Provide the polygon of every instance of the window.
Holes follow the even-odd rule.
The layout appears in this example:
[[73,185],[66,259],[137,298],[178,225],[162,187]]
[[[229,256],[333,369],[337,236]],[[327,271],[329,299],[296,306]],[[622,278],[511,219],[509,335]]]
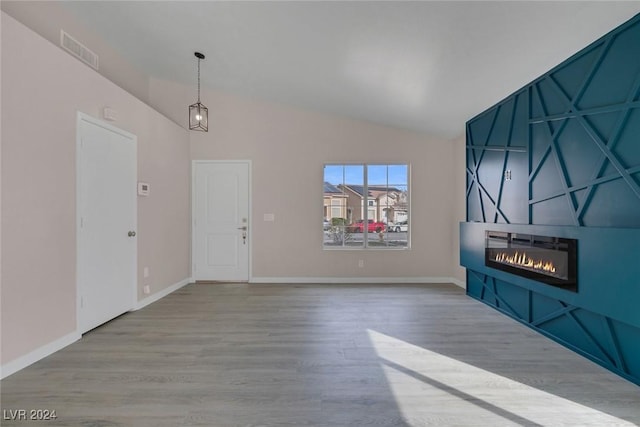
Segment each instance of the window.
[[325,217],[323,223],[323,245],[324,249],[365,248],[389,248],[404,249],[409,247],[409,164],[378,164],[374,165],[362,164],[325,164],[324,169],[324,191],[323,198]]

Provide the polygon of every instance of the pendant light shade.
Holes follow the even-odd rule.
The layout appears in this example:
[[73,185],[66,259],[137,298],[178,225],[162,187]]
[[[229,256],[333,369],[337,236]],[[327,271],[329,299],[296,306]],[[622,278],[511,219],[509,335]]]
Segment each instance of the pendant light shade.
[[189,106],[189,129],[194,130],[208,132],[208,108],[198,101],[198,102]]
[[192,130],[208,132],[208,108],[200,102],[200,61],[206,57],[200,52],[195,52],[194,54],[198,60],[198,72],[197,76],[198,88],[198,97],[197,102],[189,106],[189,129]]

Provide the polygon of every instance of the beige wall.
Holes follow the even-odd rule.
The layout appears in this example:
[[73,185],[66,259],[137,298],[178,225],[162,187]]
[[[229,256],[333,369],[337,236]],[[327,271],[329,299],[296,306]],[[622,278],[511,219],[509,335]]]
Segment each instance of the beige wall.
[[[345,118],[242,98],[218,92],[207,91],[202,94],[203,103],[209,107],[209,133],[191,132],[191,159],[248,159],[253,161],[252,199],[253,279],[267,278],[384,277],[395,278],[452,277],[452,229],[459,219],[452,215],[452,195],[461,190],[456,186],[454,148],[450,141],[437,140],[423,135]],[[322,249],[322,201],[323,163],[328,162],[360,162],[411,163],[412,249],[404,251],[327,251]],[[186,105],[193,101],[193,88],[154,79],[150,83],[150,102],[174,120],[185,124]],[[263,222],[264,213],[275,213],[275,222]],[[364,268],[357,267],[360,259],[364,260]]]
[[[99,118],[105,105],[118,110],[119,120],[113,124],[138,136],[138,179],[151,183],[151,196],[138,199],[138,297],[143,299],[143,285],[150,285],[153,295],[190,276],[190,159],[249,159],[253,161],[252,249],[254,278],[402,278],[453,277],[464,281],[464,270],[458,267],[458,221],[464,219],[464,140],[444,141],[418,134],[341,117],[238,97],[214,91],[203,92],[203,100],[210,108],[210,133],[188,132],[2,12],[2,113],[1,228],[1,340],[0,361],[3,365],[75,331],[75,241],[75,131],[77,110]],[[411,163],[412,169],[412,249],[407,251],[322,251],[321,230],[322,165],[326,162],[368,162]],[[131,78],[119,83],[184,127],[187,105],[193,101],[193,88],[158,80],[147,82],[133,70]],[[275,222],[261,221],[264,213],[275,213]],[[44,26],[50,39],[55,39],[52,28]],[[143,268],[149,267],[151,277],[143,278]],[[364,268],[357,267],[360,259],[364,260]]]
[[[2,202],[1,221],[2,243],[1,301],[2,365],[74,332],[76,328],[76,263],[75,170],[76,112],[80,111],[98,118],[104,106],[117,110],[119,118],[114,125],[138,136],[138,179],[151,183],[151,196],[138,201],[138,238],[139,296],[144,285],[149,284],[153,292],[158,292],[190,276],[190,169],[188,132],[2,12],[2,130]],[[150,268],[150,278],[142,280],[142,268]]]
[[47,0],[43,1],[21,0],[13,1],[1,0],[0,9],[42,36],[56,46],[59,46],[61,29],[83,44],[99,56],[99,73],[106,77],[138,98],[146,102],[148,101],[148,76],[133,66],[90,28],[87,28],[77,16],[66,8],[63,2],[51,1]]
[[453,219],[451,240],[453,244],[453,251],[451,256],[452,264],[452,276],[459,281],[466,284],[466,269],[460,266],[460,249],[459,222],[466,221],[466,139],[464,135],[452,141],[454,153],[455,188],[452,194],[452,215]]

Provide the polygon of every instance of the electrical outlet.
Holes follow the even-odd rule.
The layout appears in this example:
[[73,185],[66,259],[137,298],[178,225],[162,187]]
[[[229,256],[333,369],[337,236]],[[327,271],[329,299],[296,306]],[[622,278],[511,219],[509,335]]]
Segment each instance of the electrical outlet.
[[358,266],[359,268],[363,268],[364,266],[364,260],[360,259],[359,261],[358,259]]
[[151,293],[150,288],[150,286],[149,285],[145,285],[143,288],[144,295],[145,294],[149,294]]

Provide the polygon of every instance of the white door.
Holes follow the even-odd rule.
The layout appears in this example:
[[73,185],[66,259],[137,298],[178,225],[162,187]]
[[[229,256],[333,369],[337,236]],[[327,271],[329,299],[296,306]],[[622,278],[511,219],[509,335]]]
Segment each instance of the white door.
[[78,328],[80,333],[84,333],[112,319],[133,308],[136,294],[137,242],[135,235],[137,220],[136,182],[137,178],[137,144],[136,137],[91,117],[78,113],[77,173],[78,244],[77,253],[78,309]]
[[194,280],[249,281],[249,184],[250,168],[248,162],[194,162],[193,177],[193,274]]

